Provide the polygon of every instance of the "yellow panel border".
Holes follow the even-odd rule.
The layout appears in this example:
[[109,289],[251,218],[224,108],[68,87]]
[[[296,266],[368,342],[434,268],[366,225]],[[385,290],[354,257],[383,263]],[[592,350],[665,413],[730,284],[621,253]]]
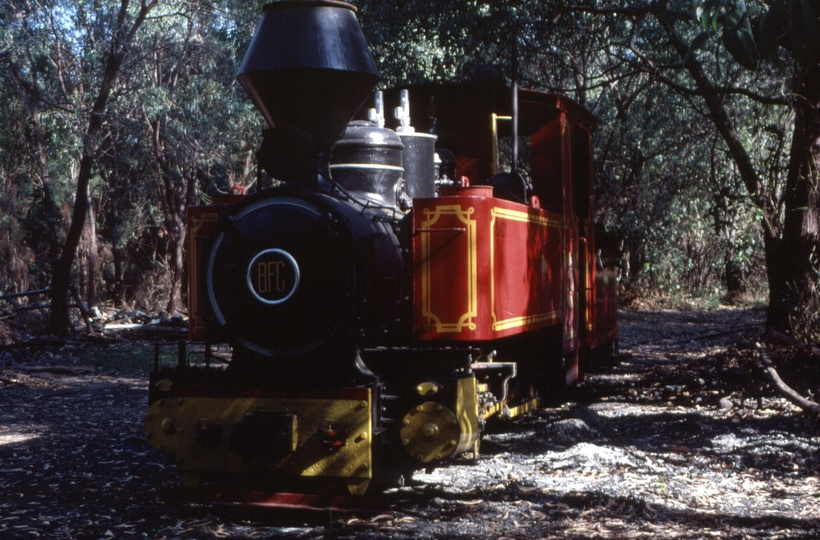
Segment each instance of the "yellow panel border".
[[494,207],[491,212],[490,235],[490,273],[492,277],[490,281],[491,311],[493,322],[493,331],[501,331],[544,322],[554,322],[560,320],[560,314],[557,310],[528,316],[522,316],[499,320],[496,314],[495,293],[495,227],[496,219],[507,219],[513,221],[527,223],[534,223],[542,227],[548,228],[549,226],[560,227],[560,221],[552,218],[539,215],[535,215],[523,211]]
[[[190,254],[187,258],[195,263],[199,262],[200,253],[200,243],[196,239],[198,233],[207,223],[214,223],[218,221],[218,212],[215,208],[213,211],[202,212],[197,216],[192,216],[186,240]],[[192,269],[188,280],[189,292],[189,297],[188,302],[189,312],[198,315],[190,318],[189,323],[191,327],[190,333],[195,335],[204,331],[205,327],[205,323],[200,313],[198,293],[200,289],[199,272]]]
[[467,242],[467,273],[468,293],[467,312],[463,313],[457,322],[444,322],[431,311],[431,298],[430,235],[430,231],[421,231],[422,267],[422,315],[428,319],[428,325],[434,326],[437,333],[455,333],[462,332],[465,328],[471,331],[476,331],[475,319],[478,315],[477,302],[478,293],[477,264],[477,221],[471,218],[475,211],[475,207],[470,207],[464,210],[461,205],[437,205],[434,211],[423,209],[427,219],[421,225],[421,229],[429,229],[444,215],[454,215],[466,226]]

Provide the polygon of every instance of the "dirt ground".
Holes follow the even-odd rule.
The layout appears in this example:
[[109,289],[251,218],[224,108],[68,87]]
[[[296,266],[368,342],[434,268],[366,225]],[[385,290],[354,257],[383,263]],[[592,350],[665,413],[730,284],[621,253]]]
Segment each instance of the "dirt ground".
[[[320,515],[308,522],[289,514],[253,521],[206,506],[169,501],[162,497],[177,480],[166,458],[150,449],[142,437],[142,418],[148,403],[145,369],[80,369],[90,346],[111,354],[127,354],[134,342],[117,342],[107,345],[79,342],[57,347],[21,348],[0,353],[0,538],[285,538],[524,539],[547,538],[811,538],[820,537],[820,426],[773,392],[759,366],[758,348],[764,317],[760,311],[723,309],[709,312],[629,311],[621,312],[621,351],[615,364],[589,376],[574,402],[558,408],[536,411],[507,424],[495,426],[485,435],[480,459],[416,475],[412,484],[385,494],[392,510],[373,517]],[[769,350],[784,379],[806,396],[820,391],[819,361],[778,347]],[[44,366],[68,367],[61,374],[36,369]]]

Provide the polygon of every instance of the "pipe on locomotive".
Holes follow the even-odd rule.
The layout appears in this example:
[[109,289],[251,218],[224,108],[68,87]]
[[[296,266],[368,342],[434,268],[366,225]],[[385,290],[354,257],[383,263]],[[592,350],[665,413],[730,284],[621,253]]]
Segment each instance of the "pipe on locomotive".
[[512,38],[512,67],[511,71],[512,101],[512,132],[511,173],[514,175],[519,175],[518,168],[518,121],[519,117],[518,106],[518,80],[517,73],[518,69],[517,48],[517,31],[514,31]]

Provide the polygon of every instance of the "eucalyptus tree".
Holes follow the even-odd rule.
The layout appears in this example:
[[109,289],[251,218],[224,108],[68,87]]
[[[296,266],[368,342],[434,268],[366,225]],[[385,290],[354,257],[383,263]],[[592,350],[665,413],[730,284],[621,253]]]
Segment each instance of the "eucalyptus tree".
[[[196,204],[234,185],[251,185],[254,174],[253,153],[259,119],[233,78],[239,61],[253,31],[259,8],[246,2],[226,3],[217,7],[204,2],[163,2],[156,7],[132,45],[132,51],[122,69],[108,111],[91,190],[95,204],[102,277],[106,285],[103,296],[119,305],[134,305],[146,310],[179,310],[184,272],[185,209],[190,204]],[[80,245],[80,258],[86,252]]]
[[[389,86],[426,82],[454,80],[485,51],[483,45],[469,49],[470,44],[481,40],[487,29],[481,14],[482,7],[473,2],[458,1],[445,3],[432,0],[386,1],[360,0],[353,3],[359,8],[358,18],[382,77],[382,85]],[[469,21],[470,27],[464,26],[465,20]]]
[[251,111],[250,104],[234,79],[238,66],[228,35],[230,12],[214,10],[207,2],[182,2],[163,6],[144,43],[146,52],[140,75],[144,85],[138,111],[150,149],[156,200],[167,239],[166,262],[171,284],[166,311],[172,313],[181,307],[185,261],[186,209],[199,202],[201,197],[227,191],[234,186],[251,187],[255,179],[253,156],[260,118]]
[[[662,11],[655,16],[666,31],[670,44],[682,58],[682,63],[723,139],[737,167],[739,175],[752,200],[761,210],[770,294],[768,325],[778,329],[801,330],[799,319],[811,316],[817,312],[820,275],[820,216],[818,212],[820,180],[820,29],[820,3],[807,0],[747,4],[743,2],[694,3],[694,15],[691,25]],[[727,94],[738,94],[758,105],[787,106],[794,114],[785,185],[771,182],[771,172],[756,166],[752,138],[740,132],[724,101]],[[768,85],[751,89],[730,84],[721,86],[708,77],[700,51],[710,40],[718,37],[736,63],[746,69],[760,72],[768,68]],[[686,40],[686,30],[693,34],[692,26],[701,31],[690,40]],[[774,68],[762,64],[768,59]],[[774,132],[775,144],[781,138]]]
[[68,292],[77,250],[88,213],[88,189],[96,165],[100,134],[106,122],[109,104],[124,62],[128,60],[135,37],[158,0],[142,0],[134,6],[130,0],[82,2],[57,0],[36,1],[22,0],[18,2],[6,2],[5,9],[10,33],[14,36],[16,45],[3,55],[4,64],[27,102],[40,159],[44,206],[48,219],[58,223],[57,202],[52,192],[49,161],[53,156],[53,149],[47,144],[48,128],[42,121],[42,113],[59,111],[73,135],[58,146],[70,153],[71,182],[74,186],[73,200],[67,198],[59,202],[71,207],[70,222],[64,240],[52,231],[51,306],[50,328],[54,333],[63,334],[69,331]]
[[[142,135],[142,124],[137,120],[138,100],[117,99],[111,106],[111,119],[106,125],[102,136],[99,159],[99,180],[92,188],[91,200],[96,202],[97,233],[100,241],[100,278],[106,286],[100,296],[118,306],[133,302],[150,279],[158,233],[152,193],[153,179],[146,165],[151,159]],[[138,95],[142,85],[135,85],[131,69],[122,74],[120,90],[125,94]]]
[[[636,30],[614,42],[615,53],[633,69],[644,72],[689,99],[692,110],[708,118],[721,138],[722,147],[743,187],[731,189],[731,196],[755,206],[762,230],[769,289],[768,326],[783,330],[798,330],[798,320],[816,313],[820,272],[818,208],[818,169],[820,158],[820,3],[809,0],[746,2],[742,0],[697,0],[684,2],[616,2],[598,7],[555,5],[556,10],[594,14],[628,24]],[[641,37],[652,34],[662,39],[648,40]]]
[[28,289],[30,285],[38,283],[36,272],[30,272],[29,265],[35,266],[34,251],[27,247],[25,243],[26,231],[30,228],[25,205],[21,203],[22,199],[30,200],[25,191],[31,191],[32,170],[35,165],[27,138],[18,136],[27,128],[28,112],[18,93],[9,84],[0,84],[0,115],[4,120],[4,129],[0,130],[0,290],[18,292]]
[[596,193],[597,221],[616,233],[621,240],[623,252],[623,280],[626,285],[639,285],[648,280],[650,285],[665,288],[671,287],[686,289],[690,283],[683,279],[689,251],[685,251],[674,261],[669,258],[676,245],[686,244],[694,231],[699,230],[698,215],[705,213],[702,209],[697,213],[689,212],[686,199],[703,199],[698,183],[706,174],[702,161],[702,142],[710,136],[703,122],[693,121],[678,108],[667,106],[678,98],[664,88],[635,77],[612,83],[601,99],[604,104],[601,117],[603,121],[598,159],[598,186]]
[[64,64],[55,60],[51,53],[54,40],[50,37],[48,28],[56,26],[54,11],[26,3],[6,3],[1,8],[3,48],[0,58],[2,65],[5,119],[3,164],[8,180],[19,188],[16,192],[30,195],[27,212],[19,205],[15,215],[24,222],[35,244],[43,243],[49,269],[56,267],[61,243],[64,239],[60,211],[61,201],[70,195],[71,187],[66,179],[71,173],[71,161],[66,155],[78,144],[75,131],[71,129],[70,118],[73,112],[67,103],[75,88],[62,82],[66,77],[64,68],[53,69]]

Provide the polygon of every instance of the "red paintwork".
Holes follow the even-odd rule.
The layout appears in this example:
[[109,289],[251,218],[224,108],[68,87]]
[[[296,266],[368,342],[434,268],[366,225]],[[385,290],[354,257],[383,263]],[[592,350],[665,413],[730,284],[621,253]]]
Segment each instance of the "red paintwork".
[[248,517],[263,519],[269,516],[269,512],[291,516],[296,511],[300,516],[319,512],[324,515],[333,514],[344,514],[369,515],[380,514],[391,511],[390,503],[385,498],[371,497],[308,494],[283,492],[266,492],[237,488],[231,490],[219,489],[215,487],[203,487],[191,489],[180,488],[164,490],[163,497],[174,501],[219,506],[228,510],[249,511]]
[[416,308],[415,335],[417,339],[490,340],[556,324],[560,319],[561,268],[560,247],[560,216],[521,204],[494,198],[490,187],[469,187],[443,190],[439,198],[414,200],[414,296]]
[[189,270],[188,275],[188,310],[189,314],[188,341],[206,341],[205,322],[205,305],[202,297],[203,289],[199,281],[202,262],[202,245],[205,240],[215,228],[219,215],[223,214],[234,204],[243,199],[244,195],[233,194],[228,196],[214,197],[212,205],[189,206],[186,213],[187,221],[187,266]]
[[390,512],[391,508],[389,502],[385,499],[360,497],[328,495],[318,495],[294,493],[266,493],[255,491],[246,492],[226,492],[220,493],[213,497],[213,504],[250,509],[314,512],[320,512],[325,515],[340,514],[347,514],[367,515]]
[[[594,238],[592,187],[593,169],[591,133],[598,121],[582,107],[565,97],[526,90],[519,90],[519,137],[529,137],[529,174],[539,209],[494,198],[488,188],[444,189],[438,199],[414,199],[413,220],[414,337],[420,340],[488,341],[550,326],[558,326],[569,379],[579,381],[578,354],[617,339],[616,284],[614,269],[600,266]],[[492,176],[490,113],[509,115],[509,96],[496,88],[464,85],[429,85],[409,89],[415,110],[423,110],[428,102],[436,103],[438,146],[452,150],[457,160],[457,177],[467,176],[474,187]],[[527,214],[531,221],[497,218],[505,210]],[[505,134],[507,123],[498,126],[500,136]],[[546,220],[544,227],[534,224],[540,220]]]

